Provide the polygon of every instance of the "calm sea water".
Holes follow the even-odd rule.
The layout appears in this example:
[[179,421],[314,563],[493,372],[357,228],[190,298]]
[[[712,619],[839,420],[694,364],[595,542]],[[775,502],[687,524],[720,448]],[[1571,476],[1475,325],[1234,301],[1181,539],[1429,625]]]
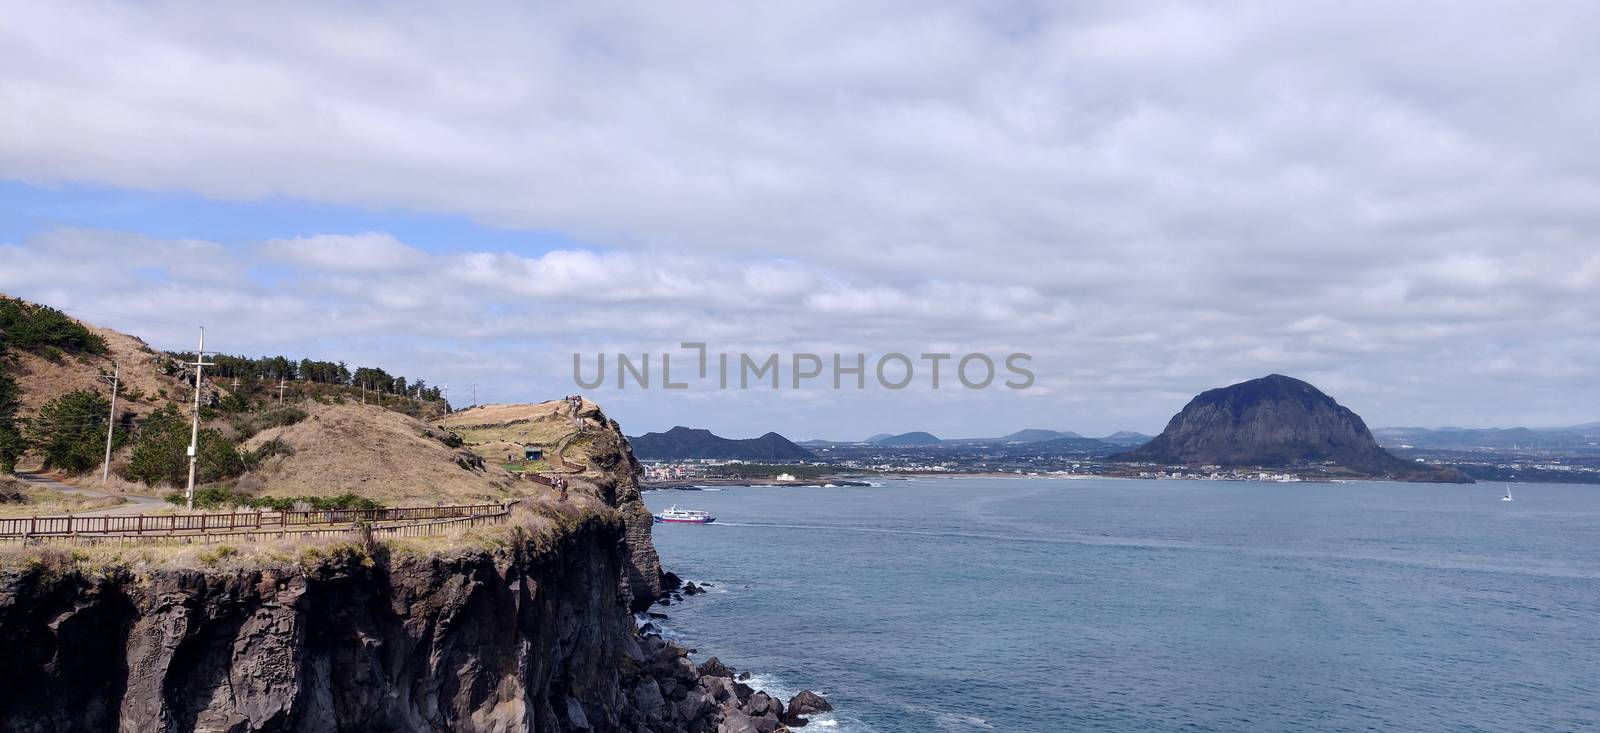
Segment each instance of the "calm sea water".
[[1515,504],[1499,502],[1499,485],[1307,484],[1017,479],[892,481],[875,488],[733,488],[716,492],[655,491],[646,503],[712,510],[720,520],[712,526],[657,525],[655,541],[669,570],[716,587],[667,610],[666,632],[757,676],[757,684],[789,695],[803,686],[824,693],[839,709],[821,728],[836,731],[1571,731],[1600,725],[1600,486],[1524,485]]

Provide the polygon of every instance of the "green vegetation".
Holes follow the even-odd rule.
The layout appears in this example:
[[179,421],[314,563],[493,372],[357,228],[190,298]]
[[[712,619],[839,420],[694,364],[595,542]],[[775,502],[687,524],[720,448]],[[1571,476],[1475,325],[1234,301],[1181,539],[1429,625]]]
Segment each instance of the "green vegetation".
[[[284,497],[257,497],[228,488],[215,486],[196,489],[194,507],[202,509],[217,509],[231,506],[282,511],[294,510],[301,505],[313,510],[362,510],[384,508],[380,502],[349,492],[332,497],[310,496]],[[184,492],[167,493],[164,498],[167,502],[179,506],[185,506]]]
[[229,420],[240,441],[246,440],[265,429],[294,425],[307,417],[308,413],[302,409],[289,405],[276,405],[257,412],[238,415]]
[[14,472],[17,461],[26,450],[27,445],[23,435],[17,426],[15,418],[20,404],[20,391],[15,381],[4,369],[3,353],[0,353],[0,474],[8,474]]
[[[239,380],[239,392],[246,394],[258,392],[275,395],[278,382],[299,382],[293,386],[297,391],[303,384],[342,386],[375,394],[411,397],[427,401],[441,401],[442,389],[430,387],[422,380],[409,381],[403,376],[391,375],[381,368],[359,367],[352,371],[344,362],[331,362],[308,359],[293,360],[284,356],[256,357],[217,355],[211,358],[215,365],[206,372],[218,380]],[[169,352],[178,361],[194,361],[193,353]]]
[[[41,407],[39,417],[26,423],[26,442],[43,456],[45,468],[54,468],[73,473],[81,473],[99,464],[102,460],[107,419],[110,406],[108,400],[96,392],[88,390],[78,390],[64,394]],[[125,436],[122,430],[115,430],[114,445],[120,445]]]
[[0,295],[0,329],[7,347],[38,354],[52,360],[59,360],[63,353],[75,355],[107,353],[108,349],[104,339],[60,311],[50,307]]
[[513,473],[523,473],[527,472],[538,473],[546,473],[554,470],[549,463],[543,460],[538,460],[528,461],[524,460],[502,463],[500,464],[502,468]]
[[[171,404],[151,414],[145,421],[138,441],[135,445],[124,473],[125,478],[151,484],[167,483],[176,485],[187,482],[188,462],[187,449],[189,445],[191,426]],[[205,428],[199,431],[196,472],[197,483],[209,483],[236,476],[244,472],[248,466],[237,447],[217,429]]]

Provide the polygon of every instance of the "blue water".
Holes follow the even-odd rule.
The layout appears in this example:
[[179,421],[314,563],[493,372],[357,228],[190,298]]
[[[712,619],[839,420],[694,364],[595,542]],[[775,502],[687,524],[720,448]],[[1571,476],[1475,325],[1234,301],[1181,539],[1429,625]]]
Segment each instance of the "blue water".
[[804,687],[826,694],[839,710],[820,729],[838,731],[1571,731],[1600,725],[1600,486],[1524,485],[1515,503],[1499,502],[1499,485],[1285,484],[1177,481],[946,479],[890,482],[875,488],[732,488],[717,492],[654,491],[645,498],[653,509],[672,503],[718,514],[715,526],[656,525],[655,542],[668,569],[715,588],[668,609],[667,633],[758,676],[757,684],[787,694]]

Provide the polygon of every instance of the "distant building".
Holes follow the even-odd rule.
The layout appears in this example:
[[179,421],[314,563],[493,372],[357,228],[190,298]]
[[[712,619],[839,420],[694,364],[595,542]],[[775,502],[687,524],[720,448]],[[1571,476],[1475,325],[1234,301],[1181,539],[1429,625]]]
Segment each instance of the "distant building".
[[794,475],[787,473],[780,473],[776,478],[777,481],[787,481],[791,482],[796,480],[796,477]]
[[542,449],[538,447],[530,446],[524,446],[524,460],[531,461],[538,460],[542,460],[543,456]]

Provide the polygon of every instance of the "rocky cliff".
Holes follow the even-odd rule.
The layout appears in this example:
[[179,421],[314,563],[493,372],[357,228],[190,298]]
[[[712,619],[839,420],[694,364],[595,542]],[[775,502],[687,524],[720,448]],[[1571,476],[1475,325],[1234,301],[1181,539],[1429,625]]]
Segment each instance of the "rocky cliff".
[[570,502],[529,499],[509,524],[446,540],[252,546],[233,554],[209,550],[198,565],[176,561],[162,548],[123,548],[68,552],[36,547],[0,554],[0,732],[52,733],[71,731],[168,732],[453,731],[713,731],[769,733],[803,721],[794,712],[820,709],[810,697],[786,705],[735,681],[721,664],[693,665],[686,650],[637,629],[631,612],[661,595],[662,576],[625,438],[597,409],[585,411],[584,473],[575,476]]
[[1200,393],[1173,417],[1161,434],[1144,445],[1112,457],[1116,460],[1137,461],[1174,465],[1201,465],[1283,467],[1319,465],[1336,474],[1424,481],[1471,481],[1457,471],[1408,462],[1381,449],[1361,418],[1307,382],[1276,374]]

